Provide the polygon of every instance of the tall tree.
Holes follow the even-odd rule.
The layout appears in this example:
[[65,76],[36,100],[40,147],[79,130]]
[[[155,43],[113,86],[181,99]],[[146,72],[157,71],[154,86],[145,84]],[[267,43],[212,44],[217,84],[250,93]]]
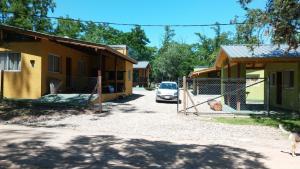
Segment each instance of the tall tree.
[[58,20],[57,26],[55,30],[55,34],[61,36],[66,36],[72,38],[79,38],[79,36],[81,32],[81,24],[80,20],[75,21],[70,19],[67,15],[66,17],[61,17]]
[[[252,30],[258,29],[256,33],[260,34],[260,32],[271,35],[273,43],[277,44],[286,43],[289,45],[289,49],[293,48],[297,48],[299,44],[300,20],[300,0],[267,0],[266,6],[264,10],[260,9],[251,9],[247,6],[253,0],[239,0],[239,2],[243,8],[247,11],[247,14],[245,22],[245,27],[248,27],[248,30]],[[261,36],[258,34],[258,38]]]
[[212,38],[207,37],[207,36],[200,33],[196,33],[196,34],[199,38],[199,43],[194,44],[194,51],[199,60],[201,65],[212,66],[212,65],[214,62],[221,45],[224,45],[233,43],[232,39],[230,37],[230,32],[222,32],[220,26],[218,24],[215,26],[211,28],[215,31],[215,36]]
[[51,32],[52,30],[52,25],[51,21],[47,16],[47,15],[49,11],[53,12],[56,5],[55,4],[54,0],[1,0],[0,2],[0,6],[1,22],[7,24],[37,31],[44,32]]
[[126,42],[124,42],[124,44],[128,44],[132,49],[133,51],[131,56],[138,60],[151,60],[151,58],[153,54],[153,48],[146,47],[150,42],[145,33],[143,29],[139,26],[135,26],[135,27],[131,29],[131,31],[127,33]]
[[178,77],[183,77],[181,76],[187,75],[193,70],[194,66],[196,66],[198,62],[198,61],[194,54],[192,50],[192,46],[187,44],[172,42],[165,51],[157,56],[153,62],[153,71],[155,78],[156,81],[167,80],[177,80]]
[[159,53],[161,53],[165,51],[166,49],[167,51],[167,49],[172,42],[174,42],[173,39],[175,35],[175,31],[169,26],[165,26],[164,30],[165,30],[162,43],[162,47],[160,48]]

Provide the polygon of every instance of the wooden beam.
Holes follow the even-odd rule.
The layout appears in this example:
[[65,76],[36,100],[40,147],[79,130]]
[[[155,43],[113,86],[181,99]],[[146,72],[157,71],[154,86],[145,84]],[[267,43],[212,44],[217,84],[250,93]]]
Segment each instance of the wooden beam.
[[98,84],[97,82],[98,86],[98,90],[97,88],[98,94],[99,108],[100,114],[102,111],[102,83],[101,70],[98,70]]
[[115,57],[115,93],[117,93],[117,59],[118,59],[116,55]]
[[241,86],[240,85],[241,82],[239,78],[240,78],[240,73],[241,69],[240,64],[239,62],[237,65],[237,75],[238,81],[236,85],[237,95],[237,104],[236,102],[237,106],[236,104],[237,108],[237,111],[240,111],[240,103],[241,105],[240,100],[240,91],[239,91]]

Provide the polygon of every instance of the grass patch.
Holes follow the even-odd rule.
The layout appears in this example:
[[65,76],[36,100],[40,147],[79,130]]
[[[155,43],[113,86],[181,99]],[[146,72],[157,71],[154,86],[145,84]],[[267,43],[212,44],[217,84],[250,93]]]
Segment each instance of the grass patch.
[[291,131],[300,131],[300,120],[299,115],[295,114],[294,115],[281,113],[277,113],[269,116],[263,115],[252,115],[249,117],[217,117],[213,119],[217,122],[235,125],[258,125],[263,126],[278,127],[279,124],[283,124],[285,128],[286,128]]

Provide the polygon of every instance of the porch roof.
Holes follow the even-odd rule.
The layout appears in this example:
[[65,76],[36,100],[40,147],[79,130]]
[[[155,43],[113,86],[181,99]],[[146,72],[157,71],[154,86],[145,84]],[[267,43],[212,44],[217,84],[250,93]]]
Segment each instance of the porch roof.
[[74,39],[68,37],[64,37],[53,35],[48,34],[34,31],[28,30],[21,28],[13,26],[2,24],[0,24],[0,31],[5,30],[29,36],[36,38],[46,39],[54,42],[67,45],[80,46],[80,47],[94,49],[95,51],[100,50],[106,51],[122,58],[132,63],[137,63],[137,61],[132,58],[121,53],[117,51],[106,45],[95,43],[85,41]]
[[146,69],[148,67],[149,63],[149,61],[138,61],[136,65],[135,63],[133,66],[133,68],[138,69]]
[[224,59],[228,59],[229,62],[282,62],[299,60],[300,62],[300,46],[296,49],[292,49],[288,51],[288,45],[284,44],[283,44],[279,46],[277,45],[256,45],[252,48],[248,45],[222,45],[221,48],[219,55],[218,55],[215,63],[215,67],[220,67]]
[[218,70],[214,67],[210,67],[208,68],[204,68],[200,70],[194,71],[189,74],[189,77],[193,77],[198,76],[202,74],[213,72]]

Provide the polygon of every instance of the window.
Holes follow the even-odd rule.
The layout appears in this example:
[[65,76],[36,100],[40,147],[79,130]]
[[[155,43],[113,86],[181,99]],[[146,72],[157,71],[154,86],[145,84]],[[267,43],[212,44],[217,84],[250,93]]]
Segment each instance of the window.
[[128,74],[128,80],[131,81],[131,71],[129,69]]
[[272,86],[275,86],[276,81],[275,83],[276,80],[276,76],[275,73],[271,73],[270,77],[270,81]]
[[115,72],[113,71],[107,71],[106,74],[106,79],[109,80],[115,80]]
[[284,71],[283,74],[283,81],[284,79],[283,83],[285,84],[283,84],[285,88],[293,88],[294,86],[294,71]]
[[78,63],[78,75],[85,75],[86,73],[86,65],[84,60],[79,60]]
[[60,72],[60,57],[53,55],[50,54],[48,57],[48,71],[51,72]]
[[124,71],[117,71],[117,80],[124,80]]
[[6,52],[1,52],[0,55],[0,69],[3,70],[20,70],[20,62],[21,58],[20,53]]

